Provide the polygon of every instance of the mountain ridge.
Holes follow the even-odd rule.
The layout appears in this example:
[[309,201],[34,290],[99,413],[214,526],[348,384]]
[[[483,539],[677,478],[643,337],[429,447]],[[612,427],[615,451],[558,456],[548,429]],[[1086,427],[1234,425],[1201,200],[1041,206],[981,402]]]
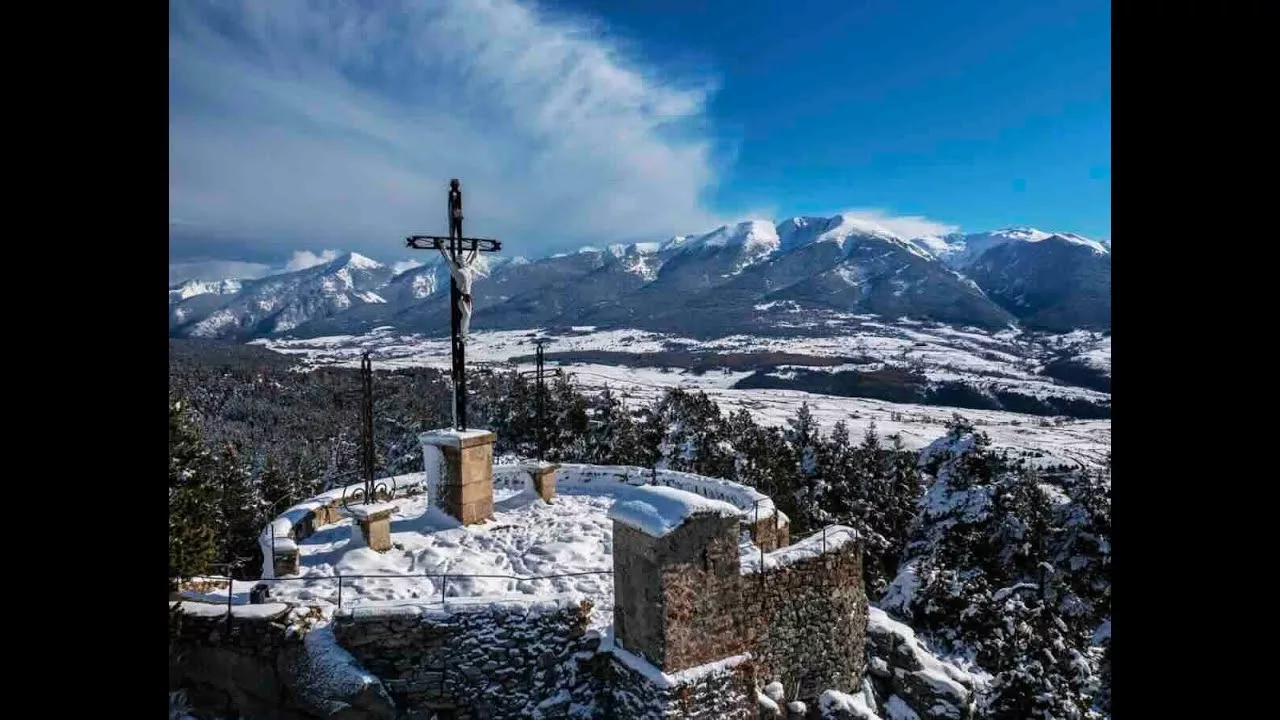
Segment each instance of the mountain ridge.
[[[845,213],[829,217],[797,216],[776,223],[752,218],[699,234],[674,236],[664,241],[590,246],[541,258],[487,256],[474,290],[477,329],[507,329],[551,325],[629,326],[703,334],[730,333],[794,322],[797,307],[813,331],[837,327],[854,316],[900,317],[987,328],[1021,326],[1035,330],[1107,329],[1110,325],[1110,244],[1067,233],[1017,227],[973,233],[906,237],[873,221]],[[383,323],[434,334],[447,327],[447,274],[438,256],[401,272],[361,254],[349,252],[309,268],[252,279],[229,278],[216,282],[189,281],[169,286],[170,336],[245,340],[288,333],[301,336],[360,332]],[[787,303],[788,319],[770,310],[780,301]]]

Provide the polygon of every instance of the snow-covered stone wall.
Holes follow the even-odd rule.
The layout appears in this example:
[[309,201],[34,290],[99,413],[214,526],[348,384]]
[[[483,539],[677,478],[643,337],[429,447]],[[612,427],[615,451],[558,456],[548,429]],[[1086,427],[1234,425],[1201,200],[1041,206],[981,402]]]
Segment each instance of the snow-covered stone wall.
[[829,688],[850,692],[859,687],[866,664],[864,647],[868,608],[862,577],[861,549],[856,542],[828,546],[827,552],[804,555],[785,563],[779,563],[766,556],[766,572],[743,574],[743,606],[740,611],[747,619],[754,619],[750,646],[761,682],[781,681],[793,697],[813,701]]
[[591,604],[567,599],[550,599],[532,602],[471,600],[438,606],[405,605],[343,609],[334,616],[333,631],[340,645],[354,656],[365,669],[379,677],[402,708],[452,709],[458,718],[563,717],[572,705],[589,706],[599,692],[597,677],[585,666],[601,642],[598,634],[586,632]]
[[227,606],[193,602],[169,603],[169,691],[183,689],[192,708],[219,715],[232,708],[245,717],[271,717],[297,719],[330,717],[335,708],[345,708],[349,717],[370,720],[391,720],[397,715],[394,703],[379,680],[360,669],[346,652],[334,646],[325,628],[307,634],[291,624],[292,607],[282,603],[232,606],[229,622]]
[[606,717],[639,720],[745,720],[757,717],[753,671],[749,655],[737,656],[672,675],[661,673],[645,660],[622,649],[613,648],[609,656],[605,684],[608,689],[603,710]]

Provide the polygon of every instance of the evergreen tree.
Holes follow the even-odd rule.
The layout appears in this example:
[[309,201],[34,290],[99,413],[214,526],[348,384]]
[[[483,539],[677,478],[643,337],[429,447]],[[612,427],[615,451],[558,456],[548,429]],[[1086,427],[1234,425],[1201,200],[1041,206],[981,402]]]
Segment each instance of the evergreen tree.
[[170,396],[169,405],[169,579],[174,579],[208,573],[218,554],[213,511],[216,500],[216,489],[213,477],[213,458],[190,417],[185,403]]
[[631,465],[642,464],[643,458],[638,430],[625,403],[607,387],[595,401],[585,455],[585,462],[596,464],[612,464]]
[[546,439],[547,445],[547,458],[556,461],[579,462],[584,458],[587,446],[588,416],[586,399],[576,388],[568,376],[562,375],[555,379],[549,390],[549,406],[544,411],[547,417],[553,419]]
[[267,508],[260,495],[254,481],[249,464],[238,447],[231,443],[226,443],[217,459],[216,474],[219,491],[217,513],[222,539],[223,562],[235,564],[235,575],[245,577],[256,577],[257,569],[253,561],[261,558],[258,541],[258,537],[269,519],[266,514]]
[[793,530],[803,534],[817,530],[830,515],[822,510],[826,499],[827,481],[821,474],[822,469],[819,464],[820,442],[819,427],[808,405],[804,401],[794,417],[788,419],[785,436],[797,464],[790,470],[795,479],[792,491],[795,513],[792,517]]

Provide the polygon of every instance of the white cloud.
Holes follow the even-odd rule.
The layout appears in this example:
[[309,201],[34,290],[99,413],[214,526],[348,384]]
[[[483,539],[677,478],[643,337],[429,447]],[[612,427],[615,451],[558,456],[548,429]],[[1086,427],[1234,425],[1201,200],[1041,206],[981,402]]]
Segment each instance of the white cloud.
[[425,264],[421,261],[413,260],[404,260],[396,262],[392,265],[392,269],[395,274],[399,274],[415,268],[420,267]]
[[289,261],[285,264],[283,272],[294,272],[330,262],[338,257],[339,252],[335,250],[323,250],[318,254],[305,249],[293,253]]
[[927,236],[943,235],[961,230],[958,225],[944,223],[920,216],[909,216],[895,215],[880,209],[856,209],[840,212],[844,215],[874,223],[900,236],[908,239]]
[[631,237],[657,237],[718,224],[702,199],[716,182],[711,140],[691,127],[705,127],[708,86],[681,86],[620,52],[620,46],[577,19],[554,19],[511,0],[442,0],[438,2],[202,2],[194,0],[170,8],[169,217],[218,229],[218,235],[272,237],[288,248],[327,245],[383,256],[409,233],[445,233],[445,190],[449,177],[462,178],[467,213],[466,234],[501,237],[513,253],[539,256],[548,246]]

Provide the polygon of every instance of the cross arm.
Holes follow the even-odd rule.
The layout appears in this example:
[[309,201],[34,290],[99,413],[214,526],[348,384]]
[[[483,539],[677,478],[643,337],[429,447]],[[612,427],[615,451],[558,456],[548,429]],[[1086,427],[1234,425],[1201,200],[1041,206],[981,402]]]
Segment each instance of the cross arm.
[[446,236],[420,235],[413,235],[406,238],[406,246],[414,249],[437,250],[451,249],[450,242],[456,242],[459,250],[465,252],[496,252],[501,250],[501,243],[498,239],[480,238],[462,238],[452,239]]

